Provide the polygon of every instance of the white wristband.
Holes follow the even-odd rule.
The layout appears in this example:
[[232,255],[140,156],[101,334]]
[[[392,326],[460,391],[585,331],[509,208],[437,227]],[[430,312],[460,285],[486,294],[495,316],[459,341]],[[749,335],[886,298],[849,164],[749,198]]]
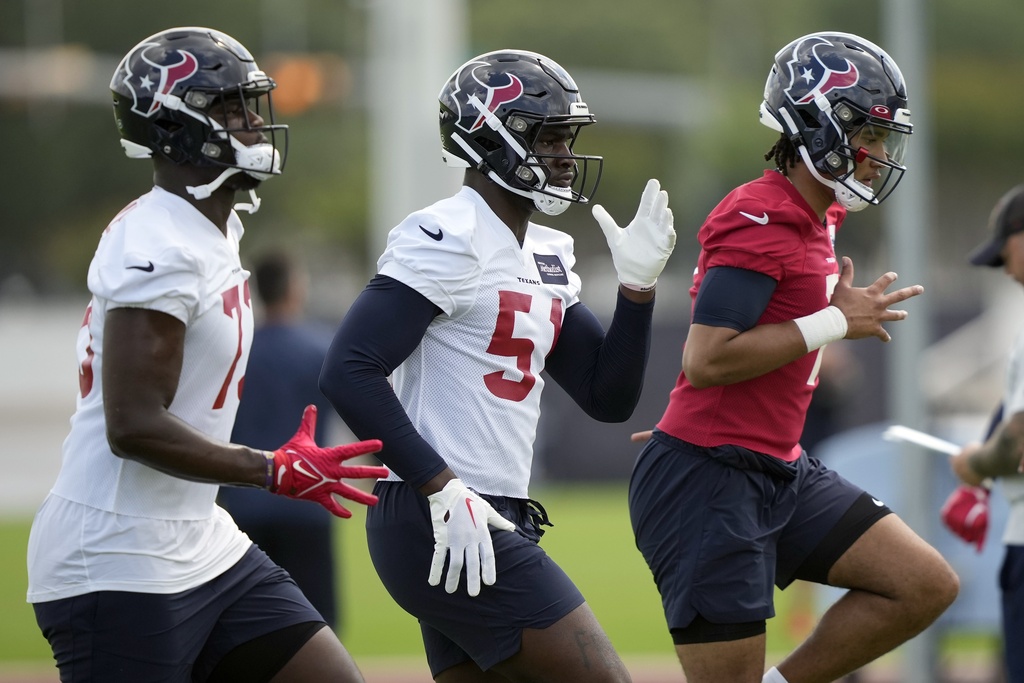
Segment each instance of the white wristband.
[[845,316],[841,310],[834,306],[829,306],[817,312],[794,320],[804,338],[808,352],[814,351],[831,342],[844,338],[848,330],[848,325]]

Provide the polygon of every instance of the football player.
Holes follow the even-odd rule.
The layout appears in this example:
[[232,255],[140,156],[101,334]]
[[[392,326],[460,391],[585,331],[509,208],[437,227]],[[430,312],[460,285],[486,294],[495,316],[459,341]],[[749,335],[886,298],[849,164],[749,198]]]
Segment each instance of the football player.
[[574,204],[590,204],[601,173],[602,158],[575,153],[577,134],[595,120],[571,76],[550,58],[528,51],[504,50],[480,55],[459,67],[439,92],[442,156],[449,166],[465,169],[460,192],[410,215],[391,231],[377,271],[341,323],[321,375],[321,388],[356,435],[378,434],[385,446],[379,457],[394,473],[374,487],[380,501],[367,517],[368,546],[375,569],[395,601],[419,620],[431,673],[436,681],[628,681],[628,673],[579,590],[538,544],[548,516],[528,491],[545,371],[594,419],[619,422],[631,416],[640,394],[648,352],[656,281],[676,242],[667,194],[655,179],[648,182],[634,220],[621,229],[601,206],[593,205],[593,214],[607,237],[619,282],[615,312],[607,332],[581,300],[571,236],[531,221],[535,213],[558,215]]
[[[629,501],[635,538],[661,593],[667,623],[688,683],[782,683],[834,682],[922,631],[955,599],[958,579],[943,558],[882,503],[804,453],[799,439],[826,345],[844,338],[891,340],[884,324],[905,319],[907,312],[889,308],[924,291],[917,285],[888,292],[897,274],[885,273],[866,288],[855,287],[853,262],[835,256],[833,239],[847,212],[878,204],[890,195],[904,172],[903,155],[911,128],[906,89],[899,68],[883,50],[861,37],[828,31],[799,37],[777,53],[766,82],[759,118],[780,136],[765,158],[776,167],[727,194],[698,231],[701,248],[691,290],[692,318],[682,357],[682,369],[664,414],[640,454],[631,479]],[[765,674],[765,621],[774,615],[773,590],[797,579],[849,588],[804,643]]]
[[[128,157],[152,159],[154,187],[122,210],[104,230],[88,272],[91,297],[78,338],[80,393],[57,480],[34,519],[28,547],[29,598],[64,681],[363,681],[354,661],[285,571],[270,561],[215,503],[219,483],[264,488],[281,495],[316,501],[342,517],[351,515],[331,494],[372,505],[376,498],[339,482],[339,477],[376,477],[387,473],[383,467],[345,467],[345,459],[380,449],[379,440],[321,449],[314,443],[315,408],[309,406],[294,437],[274,453],[229,443],[245,372],[253,324],[248,278],[238,259],[242,225],[234,208],[258,209],[255,188],[284,168],[286,127],[274,124],[269,95],[275,86],[243,46],[224,32],[185,26],[162,31],[138,43],[120,62],[111,82],[114,118]],[[249,192],[249,203],[234,205],[237,191]]]

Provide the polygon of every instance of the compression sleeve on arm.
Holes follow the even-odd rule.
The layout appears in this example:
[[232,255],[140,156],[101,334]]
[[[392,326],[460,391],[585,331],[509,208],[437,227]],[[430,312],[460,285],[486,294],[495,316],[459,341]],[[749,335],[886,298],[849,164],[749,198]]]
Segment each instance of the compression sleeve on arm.
[[639,400],[649,355],[654,302],[640,304],[630,301],[619,292],[613,319],[606,334],[595,314],[582,303],[575,304],[567,309],[558,341],[546,364],[547,372],[589,416],[603,422],[623,422],[631,416]]
[[777,283],[772,277],[752,270],[723,266],[709,268],[702,281],[694,304],[693,323],[716,327],[728,327],[741,333],[754,327],[766,309]]
[[390,277],[377,275],[369,283],[353,304],[341,323],[326,357],[319,380],[321,390],[358,439],[380,439],[384,445],[378,456],[381,461],[412,486],[417,488],[444,469],[446,462],[418,433],[387,380],[393,370],[405,360],[419,344],[427,328],[440,309],[417,291]]

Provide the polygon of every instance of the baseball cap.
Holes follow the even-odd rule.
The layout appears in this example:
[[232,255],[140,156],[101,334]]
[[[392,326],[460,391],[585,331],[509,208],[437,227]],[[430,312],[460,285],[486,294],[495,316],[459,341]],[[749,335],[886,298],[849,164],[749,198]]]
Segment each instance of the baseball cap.
[[1002,267],[1004,263],[1001,252],[1008,238],[1012,235],[1024,230],[1024,183],[1014,187],[1001,197],[992,210],[988,226],[992,236],[989,240],[975,248],[971,253],[969,259],[971,264],[994,267]]

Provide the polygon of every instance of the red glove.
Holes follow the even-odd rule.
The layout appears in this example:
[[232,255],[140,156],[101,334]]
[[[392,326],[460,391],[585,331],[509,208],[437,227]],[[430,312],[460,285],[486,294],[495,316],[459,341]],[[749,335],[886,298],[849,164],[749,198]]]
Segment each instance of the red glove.
[[387,467],[367,466],[344,466],[342,462],[354,457],[379,451],[382,446],[381,440],[367,440],[345,445],[325,448],[317,446],[313,437],[316,423],[317,409],[313,404],[305,408],[300,426],[294,437],[272,454],[272,476],[269,488],[272,493],[298,499],[312,500],[322,505],[335,515],[345,518],[351,517],[351,512],[337,502],[332,493],[366,505],[374,505],[378,500],[376,496],[342,482],[342,478],[382,478],[389,474]]
[[989,490],[981,486],[972,486],[964,484],[959,486],[947,499],[941,509],[940,515],[943,522],[952,532],[968,543],[975,545],[979,554],[982,550],[986,536],[989,518]]

